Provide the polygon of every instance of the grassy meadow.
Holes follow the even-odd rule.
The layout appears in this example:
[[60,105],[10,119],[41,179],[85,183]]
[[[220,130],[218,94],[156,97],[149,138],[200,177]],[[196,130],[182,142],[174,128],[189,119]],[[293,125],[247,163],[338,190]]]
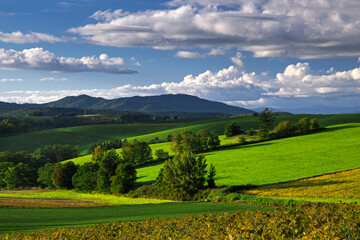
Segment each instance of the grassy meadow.
[[158,218],[171,218],[183,216],[188,214],[195,215],[199,215],[204,213],[211,214],[217,214],[226,212],[230,212],[252,210],[256,210],[261,208],[254,206],[249,206],[213,203],[178,202],[176,203],[148,204],[136,205],[130,205],[99,207],[77,208],[2,208],[0,212],[0,234],[16,232],[32,232],[38,230],[71,227],[75,227],[98,224],[107,222],[126,221],[137,221]]
[[[117,138],[133,140],[136,139],[140,141],[149,141],[154,138],[158,137],[163,140],[169,135],[181,132],[183,130],[189,130],[196,132],[201,129],[212,131],[217,135],[222,135],[224,132],[224,126],[229,123],[236,122],[244,129],[258,129],[258,117],[230,117],[228,118],[192,119],[177,120],[164,123],[142,124],[128,124],[106,125],[95,125],[74,127],[35,131],[8,136],[4,136],[0,137],[0,151],[25,151],[32,152],[38,148],[48,145],[63,144],[70,144],[74,146],[79,146],[81,155],[85,154],[88,147],[91,143],[102,141],[108,141]],[[281,115],[276,117],[275,124],[284,120],[289,120],[296,122],[301,118],[305,116],[314,117],[318,118],[321,126],[328,126],[336,124],[345,123],[360,122],[360,114],[340,114],[338,115]]]
[[[328,173],[350,169],[354,169],[360,167],[360,123],[330,126],[327,130],[311,134],[248,145],[234,147],[215,151],[204,154],[208,164],[213,163],[217,171],[215,181],[217,185],[242,185],[246,184],[261,185],[281,182]],[[139,178],[138,182],[144,182],[148,183],[155,180],[159,171],[162,166],[161,162],[137,169]]]

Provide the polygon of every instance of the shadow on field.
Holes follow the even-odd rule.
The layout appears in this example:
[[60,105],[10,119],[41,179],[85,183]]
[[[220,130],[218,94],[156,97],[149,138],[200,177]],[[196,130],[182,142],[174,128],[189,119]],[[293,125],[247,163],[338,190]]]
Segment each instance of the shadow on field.
[[206,155],[211,155],[219,152],[233,150],[249,148],[260,147],[270,145],[276,144],[272,142],[265,142],[263,143],[253,143],[244,145],[240,145],[231,147],[227,146],[222,148],[216,149],[210,152],[207,152]]
[[360,126],[356,125],[349,124],[345,125],[339,126],[328,128],[325,129],[326,132],[332,132],[341,130],[346,129],[358,128]]
[[305,180],[307,181],[302,181],[296,182],[296,181],[289,183],[280,184],[272,185],[264,185],[264,188],[268,189],[266,190],[277,189],[290,189],[316,187],[323,187],[331,185],[334,185],[343,184],[350,181],[339,181],[319,180]]

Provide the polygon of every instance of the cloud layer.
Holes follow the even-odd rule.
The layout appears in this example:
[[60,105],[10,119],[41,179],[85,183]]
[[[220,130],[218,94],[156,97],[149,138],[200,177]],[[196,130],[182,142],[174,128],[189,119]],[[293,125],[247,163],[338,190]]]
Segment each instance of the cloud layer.
[[8,43],[15,43],[19,44],[28,43],[49,42],[49,43],[64,42],[69,40],[70,39],[56,37],[52,35],[43,33],[34,32],[27,34],[25,34],[19,31],[14,32],[10,33],[5,33],[0,31],[0,41]]
[[360,107],[360,68],[355,68],[347,71],[337,72],[332,71],[325,74],[320,74],[312,70],[307,62],[303,62],[287,66],[283,72],[277,74],[275,78],[271,78],[265,73],[256,74],[243,72],[241,68],[234,66],[222,69],[217,72],[207,71],[196,76],[190,75],[185,76],[181,82],[164,82],[160,84],[153,84],[145,86],[125,85],[110,89],[65,90],[43,91],[16,91],[6,92],[12,97],[1,97],[0,101],[25,102],[34,102],[39,103],[57,100],[64,97],[85,94],[96,97],[102,97],[110,99],[138,95],[143,96],[165,94],[174,94],[181,93],[195,95],[207,99],[225,102],[231,104],[248,107],[262,107],[267,106],[280,107],[284,104],[294,108],[302,104],[305,106],[317,104],[336,106],[346,105]]
[[150,47],[158,49],[193,48],[235,47],[244,50],[254,52],[255,57],[266,57],[289,56],[304,58],[322,58],[342,56],[360,56],[360,16],[357,12],[360,8],[360,2],[356,0],[336,0],[322,1],[304,0],[300,1],[294,0],[283,1],[271,0],[238,1],[232,0],[220,1],[198,0],[175,0],[167,3],[172,8],[161,10],[150,10],[132,13],[126,13],[121,10],[97,12],[92,16],[98,23],[69,29],[69,32],[81,35],[85,39],[93,44],[121,47]]
[[133,70],[127,69],[120,67],[124,64],[124,60],[120,57],[112,58],[106,54],[102,54],[98,57],[93,56],[80,58],[64,57],[57,57],[52,52],[46,51],[41,48],[32,48],[30,49],[25,49],[22,51],[0,49],[0,69],[13,70],[38,70],[56,72],[100,72],[118,74],[131,74],[137,72]]

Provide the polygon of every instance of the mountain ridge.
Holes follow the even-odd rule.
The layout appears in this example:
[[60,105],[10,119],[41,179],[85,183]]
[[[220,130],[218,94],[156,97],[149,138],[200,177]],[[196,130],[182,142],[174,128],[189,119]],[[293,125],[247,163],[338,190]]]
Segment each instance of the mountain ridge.
[[175,112],[210,113],[222,113],[228,115],[250,114],[255,112],[252,110],[234,106],[219,102],[203,99],[196,96],[181,94],[165,94],[167,95],[145,96],[139,96],[119,98],[110,100],[99,97],[92,97],[87,95],[69,96],[52,102],[41,104],[21,104],[0,102],[0,108],[5,109],[35,108],[40,107],[64,108],[101,109],[114,109],[124,111],[132,111],[149,113],[154,112],[164,112],[168,111]]

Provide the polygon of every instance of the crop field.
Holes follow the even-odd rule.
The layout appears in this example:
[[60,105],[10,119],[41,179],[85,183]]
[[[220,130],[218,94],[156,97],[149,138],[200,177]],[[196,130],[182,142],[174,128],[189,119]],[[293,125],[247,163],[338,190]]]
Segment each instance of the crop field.
[[297,181],[279,184],[264,186],[254,189],[246,191],[247,193],[262,196],[298,198],[296,197],[317,198],[328,198],[351,199],[360,199],[360,169],[354,169],[356,170],[345,171],[337,173],[325,175]]
[[193,215],[199,215],[205,213],[210,214],[214,214],[239,211],[254,210],[260,209],[260,207],[214,203],[176,202],[178,203],[147,204],[98,207],[72,208],[2,208],[0,212],[0,234],[19,232],[32,232],[38,230],[59,228],[68,227],[76,227],[96,224],[108,222],[123,221],[137,221],[158,218],[170,218],[179,217],[190,214]]
[[[222,135],[224,131],[224,126],[229,123],[236,122],[244,129],[258,129],[258,117],[230,117],[228,118],[213,118],[207,119],[181,120],[173,121],[168,123],[146,124],[128,124],[106,125],[98,125],[74,127],[35,131],[26,133],[9,136],[4,136],[0,137],[0,151],[25,151],[32,152],[38,148],[46,145],[65,144],[70,144],[74,146],[79,145],[81,154],[85,154],[88,146],[92,143],[102,141],[108,141],[117,138],[127,138],[131,140],[137,139],[143,141],[149,141],[154,138],[158,137],[163,140],[169,135],[180,132],[183,130],[190,130],[196,132],[201,129],[212,131],[217,135]],[[314,117],[318,118],[321,126],[326,126],[343,123],[360,122],[360,114],[340,114],[338,115],[285,115],[277,116],[275,123],[285,120],[296,122],[301,118],[305,116]]]
[[[213,163],[217,172],[215,179],[216,185],[239,185],[248,184],[259,185],[276,183],[328,173],[351,169],[360,168],[360,125],[359,123],[330,126],[327,130],[317,133],[266,142],[223,149],[204,154],[208,164]],[[161,162],[150,166],[137,169],[138,172],[139,182],[151,182],[155,180],[159,171],[162,166]]]
[[[168,220],[153,218],[149,220],[139,222],[135,221],[109,223],[86,227],[76,228],[66,228],[48,231],[35,232],[30,234],[22,234],[3,236],[7,239],[97,239],[360,239],[360,230],[358,224],[360,221],[360,208],[358,204],[325,204],[308,204],[295,208],[280,208],[273,211],[241,211],[222,214],[195,214],[195,216],[188,215]],[[180,205],[174,204],[167,204],[179,207],[178,212],[190,205],[188,203],[184,203]],[[213,204],[201,204],[204,206],[216,207],[221,205]],[[155,216],[160,216],[159,212],[155,212]],[[34,226],[39,222],[35,221]],[[44,221],[42,218],[38,221]]]

